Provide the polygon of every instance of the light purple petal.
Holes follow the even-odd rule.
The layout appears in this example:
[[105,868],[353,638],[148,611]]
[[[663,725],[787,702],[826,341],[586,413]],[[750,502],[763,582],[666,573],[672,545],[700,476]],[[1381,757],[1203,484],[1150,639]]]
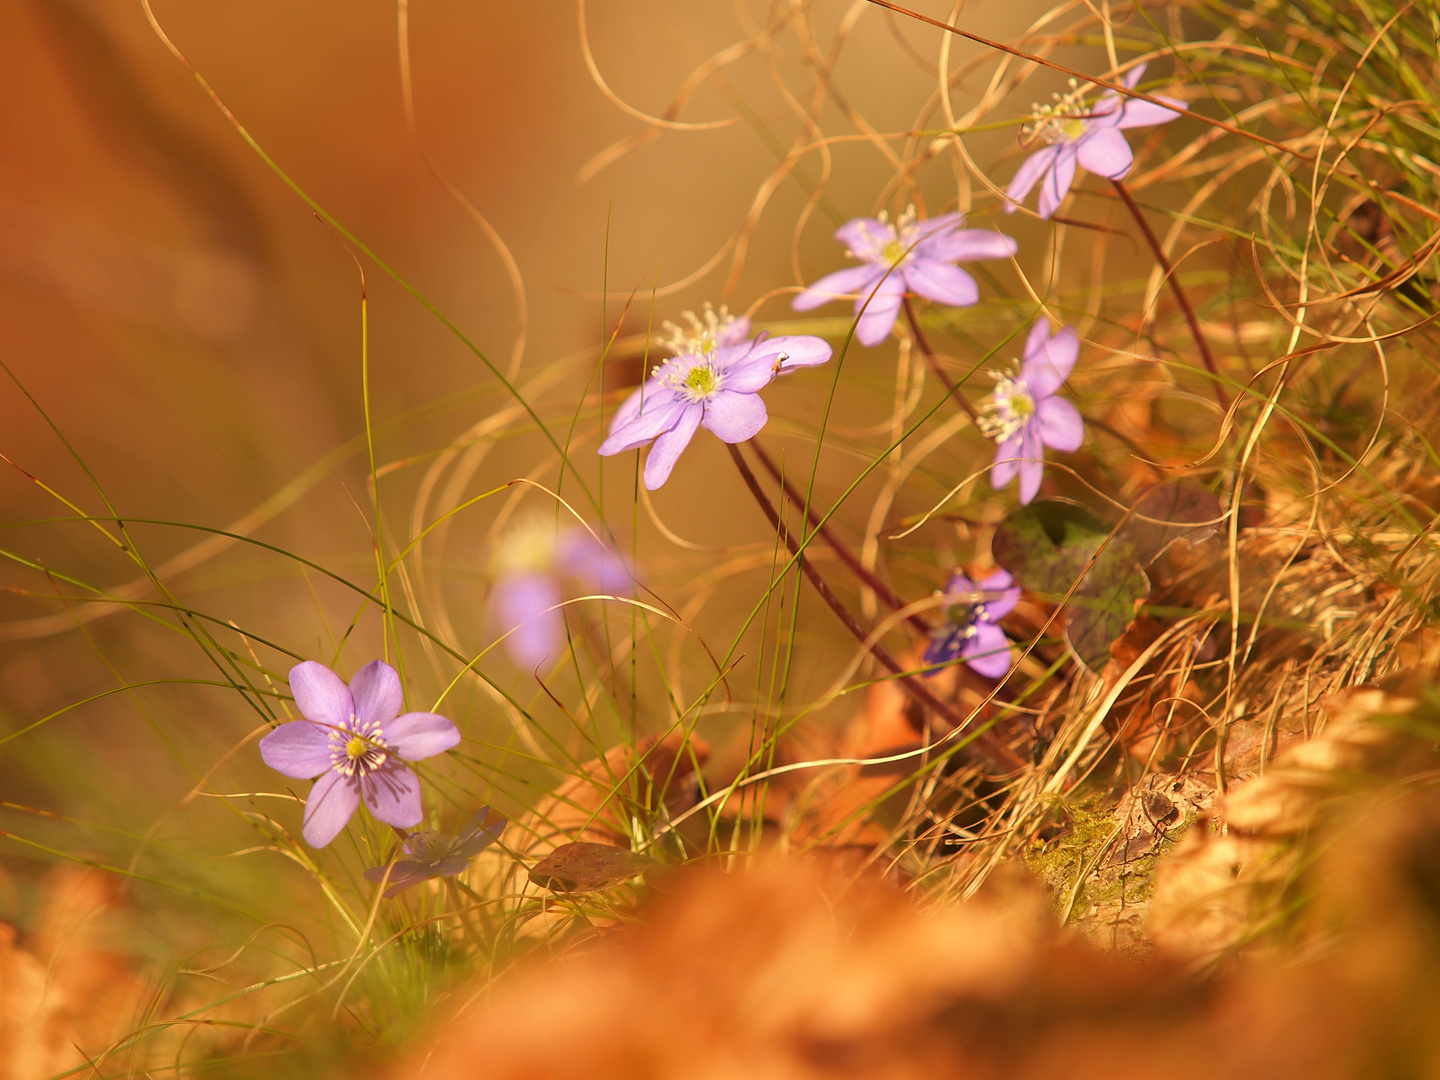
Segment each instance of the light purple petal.
[[564,644],[564,629],[563,618],[557,606],[562,600],[558,584],[550,575],[533,572],[508,575],[497,583],[491,598],[491,605],[502,633],[514,630],[505,639],[506,651],[521,669],[532,671],[541,666],[547,658],[558,658]]
[[267,765],[286,776],[298,779],[312,779],[331,767],[329,728],[303,720],[283,724],[264,737],[259,744],[262,758]]
[[617,420],[612,424],[609,436],[598,449],[600,456],[609,456],[629,450],[639,448],[675,426],[688,404],[666,387],[657,387],[644,402],[642,411],[625,421]]
[[863,291],[867,292],[884,273],[884,268],[870,263],[840,270],[825,276],[810,285],[792,300],[792,309],[799,311],[808,311],[836,299],[844,298]]
[[1042,175],[1047,174],[1053,169],[1061,148],[1058,144],[1047,146],[1032,154],[1025,160],[1017,171],[1006,191],[1007,200],[1006,213],[1013,213],[1026,198]]
[[747,316],[737,316],[729,327],[720,331],[716,338],[717,345],[722,346],[736,345],[748,338],[752,320]]
[[1056,144],[1058,149],[1054,168],[1044,176],[1041,184],[1038,210],[1041,217],[1047,219],[1053,216],[1070,190],[1075,176],[1076,168],[1076,153],[1074,144]]
[[385,726],[385,741],[402,760],[411,761],[423,760],[454,748],[461,741],[461,736],[455,724],[447,718],[437,714],[422,712],[413,712],[402,715]]
[[350,691],[333,671],[314,661],[306,661],[292,668],[289,677],[290,687],[298,710],[308,719],[330,727],[347,728],[354,709]]
[[[1078,357],[1079,345],[1078,335],[1072,328],[1064,327],[1052,337],[1048,337],[1048,323],[1042,317],[1031,332],[1021,370],[1022,378],[1034,398],[1038,400],[1051,396],[1057,391],[1071,372]],[[1037,328],[1046,331],[1046,338],[1037,342]]]
[[1120,78],[1119,83],[1128,89],[1135,89],[1139,84],[1148,66],[1148,61],[1138,64],[1129,70]]
[[994,463],[991,470],[992,487],[997,490],[1001,489],[1017,476],[1023,429],[998,444]]
[[904,297],[905,285],[903,276],[898,272],[894,272],[879,284],[873,295],[867,294],[860,297],[855,304],[857,313],[864,309],[859,318],[855,336],[865,346],[876,346],[888,337],[897,318]]
[[383,823],[402,828],[410,828],[420,823],[423,817],[419,781],[415,773],[406,767],[387,764],[362,778],[360,785],[365,804],[375,818]]
[[978,285],[969,273],[948,263],[925,260],[906,265],[901,272],[910,290],[932,300],[952,306],[969,306],[978,303],[979,297]]
[[739,443],[751,438],[763,428],[769,417],[764,403],[757,394],[747,394],[721,389],[705,405],[703,422],[707,428],[727,443]]
[[848,250],[857,258],[865,260],[879,260],[883,262],[883,249],[896,238],[893,226],[872,218],[856,218],[841,226],[834,235],[835,239],[845,244]]
[[320,777],[313,787],[307,800],[303,820],[302,833],[307,843],[316,848],[324,848],[342,831],[359,804],[359,794],[354,782],[332,769]]
[[974,591],[976,586],[963,572],[955,571],[947,584],[945,591],[947,595],[969,593]]
[[1018,252],[1018,243],[1011,237],[992,230],[973,229],[959,231],[922,241],[913,252],[915,261],[936,260],[944,262],[967,261],[982,259],[1009,258]]
[[476,827],[463,840],[456,851],[467,860],[500,838],[509,821],[486,807],[482,812],[475,815]]
[[1008,638],[999,627],[983,622],[977,622],[974,626],[975,634],[967,639],[961,649],[960,656],[971,669],[988,678],[1001,679],[1011,668],[1012,652]]
[[1035,425],[1044,444],[1062,452],[1072,452],[1078,449],[1083,440],[1084,426],[1080,413],[1072,403],[1060,397],[1050,397],[1037,401]]
[[1023,590],[1013,586],[1013,579],[1009,572],[1001,569],[983,579],[977,583],[977,589],[994,595],[983,601],[986,619],[991,622],[997,621],[1010,613],[1018,603]]
[[634,579],[633,573],[625,559],[582,528],[571,528],[561,535],[557,551],[557,564],[583,583],[586,588],[612,593],[628,591]]
[[1076,145],[1076,156],[1081,166],[1093,173],[1111,179],[1121,178],[1127,174],[1133,163],[1133,153],[1123,134],[1116,128],[1091,129]]
[[1020,480],[1019,491],[1019,499],[1022,504],[1029,504],[1038,493],[1043,473],[1043,444],[1038,436],[1037,425],[1033,423],[1027,423],[1021,434],[1021,449],[1018,467]]
[[721,384],[724,388],[743,393],[753,393],[766,386],[778,375],[776,364],[780,350],[768,350],[768,340],[748,351],[744,357],[732,362],[724,369]]
[[388,869],[390,874],[389,879],[391,886],[410,876],[423,873],[426,868],[427,864],[411,860],[401,860],[395,862],[392,867],[384,865],[369,868],[364,871],[364,877],[368,880],[376,882],[384,880]]
[[398,715],[403,705],[403,691],[398,674],[391,666],[378,659],[364,666],[351,680],[350,691],[353,700],[357,721],[362,723],[377,721],[384,725]]
[[[799,367],[814,366],[827,362],[833,355],[833,348],[821,338],[808,335],[787,335],[766,339],[756,347],[754,355],[764,359],[765,363],[773,370],[775,359],[784,356],[780,369],[781,373]],[[726,380],[727,389],[742,389]]]
[[[1150,102],[1136,99],[1128,99],[1123,107],[1122,115],[1116,127],[1126,129],[1158,125],[1171,122],[1179,118],[1180,113]],[[1161,100],[1180,109],[1188,108],[1182,99],[1166,96],[1155,95]]]
[[922,245],[941,236],[959,227],[964,222],[965,214],[958,212],[950,212],[914,223],[912,237],[919,236]]
[[680,455],[689,443],[704,416],[704,407],[698,403],[688,403],[674,426],[656,439],[648,455],[644,471],[644,482],[647,490],[655,490],[664,484],[669,477]]
[[611,416],[611,427],[612,431],[621,426],[629,424],[640,414],[643,405],[653,397],[656,391],[661,388],[657,379],[649,378],[625,399]]

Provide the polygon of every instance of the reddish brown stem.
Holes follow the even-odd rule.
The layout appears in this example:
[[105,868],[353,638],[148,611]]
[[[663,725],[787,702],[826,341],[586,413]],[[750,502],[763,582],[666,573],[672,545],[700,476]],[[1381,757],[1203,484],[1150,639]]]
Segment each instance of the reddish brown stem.
[[[732,458],[744,481],[772,526],[783,539],[792,556],[796,557],[802,572],[825,602],[856,639],[860,641],[879,662],[897,676],[898,685],[917,703],[937,714],[955,729],[963,728],[967,722],[951,706],[942,701],[913,676],[907,673],[896,659],[880,643],[867,641],[869,634],[833,592],[811,563],[800,551],[798,545],[788,530],[783,528],[776,511],[736,445],[727,443]],[[989,732],[981,732],[975,737],[974,744],[994,763],[1010,769],[1021,769],[1024,764],[1018,756]]]
[[968,400],[958,386],[951,383],[942,368],[936,355],[930,347],[927,340],[920,327],[908,296],[903,299],[903,305],[911,331],[916,343],[929,362],[938,380],[962,409],[978,425],[979,413]]
[[[795,506],[804,510],[811,526],[815,528],[819,536],[830,546],[842,563],[884,603],[896,612],[905,606],[897,594],[862,563],[822,520],[819,514],[782,475],[774,463],[757,442],[751,440],[749,444],[764,468],[781,487],[784,493]],[[932,629],[918,614],[906,615],[908,622],[923,635],[928,635]]]
[[1221,408],[1228,411],[1229,401],[1220,381],[1221,377],[1216,362],[1201,328],[1199,321],[1180,283],[1179,278],[1139,206],[1119,179],[1112,179],[1112,184],[1140,228],[1155,257],[1160,264],[1174,296],[1183,313],[1204,363],[1214,380],[1213,385],[1216,396]]

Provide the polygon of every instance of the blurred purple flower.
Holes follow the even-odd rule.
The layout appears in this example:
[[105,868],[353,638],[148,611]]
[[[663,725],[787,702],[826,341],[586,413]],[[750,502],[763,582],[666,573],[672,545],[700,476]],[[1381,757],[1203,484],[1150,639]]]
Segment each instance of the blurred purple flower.
[[506,651],[518,665],[531,672],[560,657],[565,643],[565,629],[562,611],[564,581],[569,578],[586,590],[613,593],[628,590],[634,576],[622,558],[580,526],[558,529],[553,519],[542,515],[522,520],[496,545],[493,562],[496,581],[489,605],[501,632],[509,632],[505,640]]
[[[1036,184],[1040,182],[1039,215],[1050,219],[1070,190],[1078,166],[1105,178],[1120,179],[1127,174],[1133,162],[1133,153],[1120,130],[1169,123],[1181,115],[1171,109],[1145,101],[1108,91],[1091,107],[1086,106],[1076,80],[1070,79],[1070,90],[1065,96],[1055,94],[1055,105],[1035,105],[1033,119],[1024,132],[1030,139],[1039,138],[1048,144],[1025,160],[1007,188],[1007,212],[1014,212]],[[1142,63],[1124,75],[1119,82],[1128,89],[1136,87],[1147,67]],[[1183,109],[1186,103],[1179,99],[1161,96],[1161,100]]]
[[727,443],[740,443],[761,431],[769,416],[757,392],[782,374],[799,367],[818,365],[830,359],[833,349],[817,336],[761,336],[753,341],[745,339],[749,321],[741,318],[691,337],[678,330],[671,342],[678,354],[653,370],[651,377],[615,411],[608,438],[598,448],[602,456],[613,455],[654,442],[645,464],[644,481],[646,488],[654,491],[666,482],[683,450],[702,424]]
[[392,864],[368,868],[363,875],[370,881],[384,881],[389,872],[388,885],[383,896],[388,899],[413,886],[436,877],[455,877],[464,871],[475,856],[499,838],[508,822],[488,807],[483,807],[474,815],[472,827],[457,836],[450,837],[433,830],[417,830],[404,839],[403,850],[412,858],[395,860]]
[[890,334],[907,291],[950,306],[971,306],[979,301],[978,287],[972,275],[952,264],[960,260],[1012,257],[1019,248],[1014,238],[989,230],[961,230],[965,215],[955,212],[919,222],[912,206],[892,225],[883,211],[877,219],[856,218],[837,230],[834,237],[847,245],[847,255],[861,260],[863,264],[824,276],[797,295],[792,303],[793,309],[806,312],[834,299],[856,295],[854,309],[859,319],[855,337],[865,346],[876,346]]
[[994,679],[1002,678],[1012,666],[1012,652],[1008,638],[995,623],[1014,609],[1021,595],[1021,589],[1013,586],[1012,576],[1002,569],[975,583],[962,573],[956,572],[945,589],[946,598],[954,601],[947,607],[947,623],[934,631],[924,656],[925,665],[942,665],[960,659],[979,674]]
[[303,819],[303,836],[314,848],[324,847],[338,835],[363,799],[375,818],[394,827],[409,828],[423,820],[418,777],[401,762],[426,759],[455,747],[460,741],[460,732],[448,718],[420,711],[399,715],[404,694],[396,670],[378,659],[362,667],[347,687],[330,669],[310,660],[293,667],[288,680],[298,709],[305,719],[281,725],[259,742],[264,762],[288,777],[303,779],[319,777],[308,796]]
[[1038,493],[1043,471],[1044,446],[1070,453],[1080,447],[1083,438],[1084,422],[1075,406],[1056,394],[1077,361],[1079,345],[1077,334],[1067,326],[1051,337],[1048,324],[1043,317],[1030,329],[1019,373],[994,374],[997,384],[990,399],[981,407],[980,430],[998,443],[991,477],[994,488],[999,490],[1020,474],[1020,502],[1027,505]]

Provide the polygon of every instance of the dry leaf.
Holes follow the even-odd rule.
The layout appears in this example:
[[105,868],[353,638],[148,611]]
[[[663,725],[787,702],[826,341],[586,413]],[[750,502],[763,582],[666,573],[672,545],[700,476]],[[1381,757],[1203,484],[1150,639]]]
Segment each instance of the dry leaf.
[[558,847],[533,867],[528,876],[532,883],[556,892],[586,892],[603,890],[637,877],[655,862],[626,849],[590,842],[574,842]]

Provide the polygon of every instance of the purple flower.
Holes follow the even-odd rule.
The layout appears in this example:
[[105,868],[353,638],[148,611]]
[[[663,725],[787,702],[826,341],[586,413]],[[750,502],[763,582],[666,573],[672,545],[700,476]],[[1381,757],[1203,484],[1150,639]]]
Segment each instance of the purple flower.
[[979,674],[994,679],[1002,678],[1012,666],[1012,652],[1008,638],[995,623],[1014,609],[1021,595],[1021,589],[1013,586],[1013,579],[1007,571],[999,570],[976,584],[962,573],[955,573],[945,591],[946,599],[953,602],[947,607],[947,623],[933,632],[924,656],[925,665],[942,665],[960,659]]
[[497,581],[490,599],[490,610],[501,631],[509,633],[505,640],[506,651],[518,665],[531,672],[560,657],[565,644],[565,628],[562,610],[564,582],[569,578],[587,590],[615,593],[629,588],[634,576],[623,559],[583,528],[576,526],[557,530],[554,519],[539,515],[519,521],[494,549],[493,568]]
[[665,483],[679,457],[701,423],[728,444],[742,442],[760,432],[769,416],[757,392],[780,375],[795,368],[822,364],[832,356],[831,346],[815,336],[760,337],[753,341],[744,339],[749,320],[739,319],[692,337],[678,331],[671,343],[678,354],[653,370],[651,377],[616,410],[609,434],[597,452],[606,457],[654,442],[644,469],[645,488],[655,490]]
[[[1024,161],[1007,188],[1007,212],[1014,212],[1036,184],[1040,182],[1039,213],[1042,218],[1051,218],[1071,188],[1078,165],[1095,174],[1116,180],[1126,176],[1133,162],[1133,153],[1120,130],[1169,123],[1181,114],[1150,102],[1106,92],[1091,108],[1085,105],[1075,79],[1070,80],[1070,92],[1063,96],[1055,94],[1055,105],[1035,105],[1032,123],[1024,131],[1030,139],[1038,137],[1048,144]],[[1131,90],[1139,83],[1147,65],[1141,64],[1122,77],[1121,84]],[[1160,97],[1182,110],[1186,104],[1178,98]]]
[[877,219],[855,218],[836,231],[835,238],[847,244],[847,255],[862,260],[862,264],[824,276],[797,295],[792,304],[794,310],[809,311],[829,301],[854,294],[858,323],[855,336],[865,346],[876,346],[890,334],[907,291],[950,306],[972,306],[979,301],[979,289],[973,277],[953,264],[960,260],[1013,257],[1019,247],[1013,238],[990,230],[961,230],[965,215],[955,212],[919,222],[912,206],[896,222],[891,224],[883,211]]
[[1019,473],[1021,504],[1028,504],[1037,495],[1042,477],[1045,445],[1066,453],[1078,449],[1083,439],[1083,420],[1074,405],[1056,394],[1077,361],[1079,345],[1077,334],[1067,326],[1051,337],[1048,323],[1043,318],[1030,329],[1020,370],[993,375],[997,384],[990,399],[982,406],[979,424],[982,432],[999,443],[991,473],[992,484],[998,491]]
[[399,828],[410,828],[423,820],[418,777],[401,762],[426,759],[455,747],[460,741],[460,732],[448,718],[420,711],[399,715],[404,699],[399,677],[394,669],[378,659],[362,667],[347,687],[330,669],[310,660],[293,667],[288,678],[295,702],[304,719],[281,725],[259,742],[264,762],[288,777],[304,779],[319,777],[308,797],[303,820],[303,838],[316,849],[328,845],[342,830],[363,798],[375,819]]
[[368,868],[363,875],[370,881],[384,881],[389,872],[389,884],[382,896],[388,899],[415,885],[439,876],[454,877],[462,873],[477,854],[498,839],[509,822],[487,806],[474,815],[472,827],[460,835],[450,837],[433,830],[417,830],[404,839],[403,850],[412,858],[395,860],[392,864]]

